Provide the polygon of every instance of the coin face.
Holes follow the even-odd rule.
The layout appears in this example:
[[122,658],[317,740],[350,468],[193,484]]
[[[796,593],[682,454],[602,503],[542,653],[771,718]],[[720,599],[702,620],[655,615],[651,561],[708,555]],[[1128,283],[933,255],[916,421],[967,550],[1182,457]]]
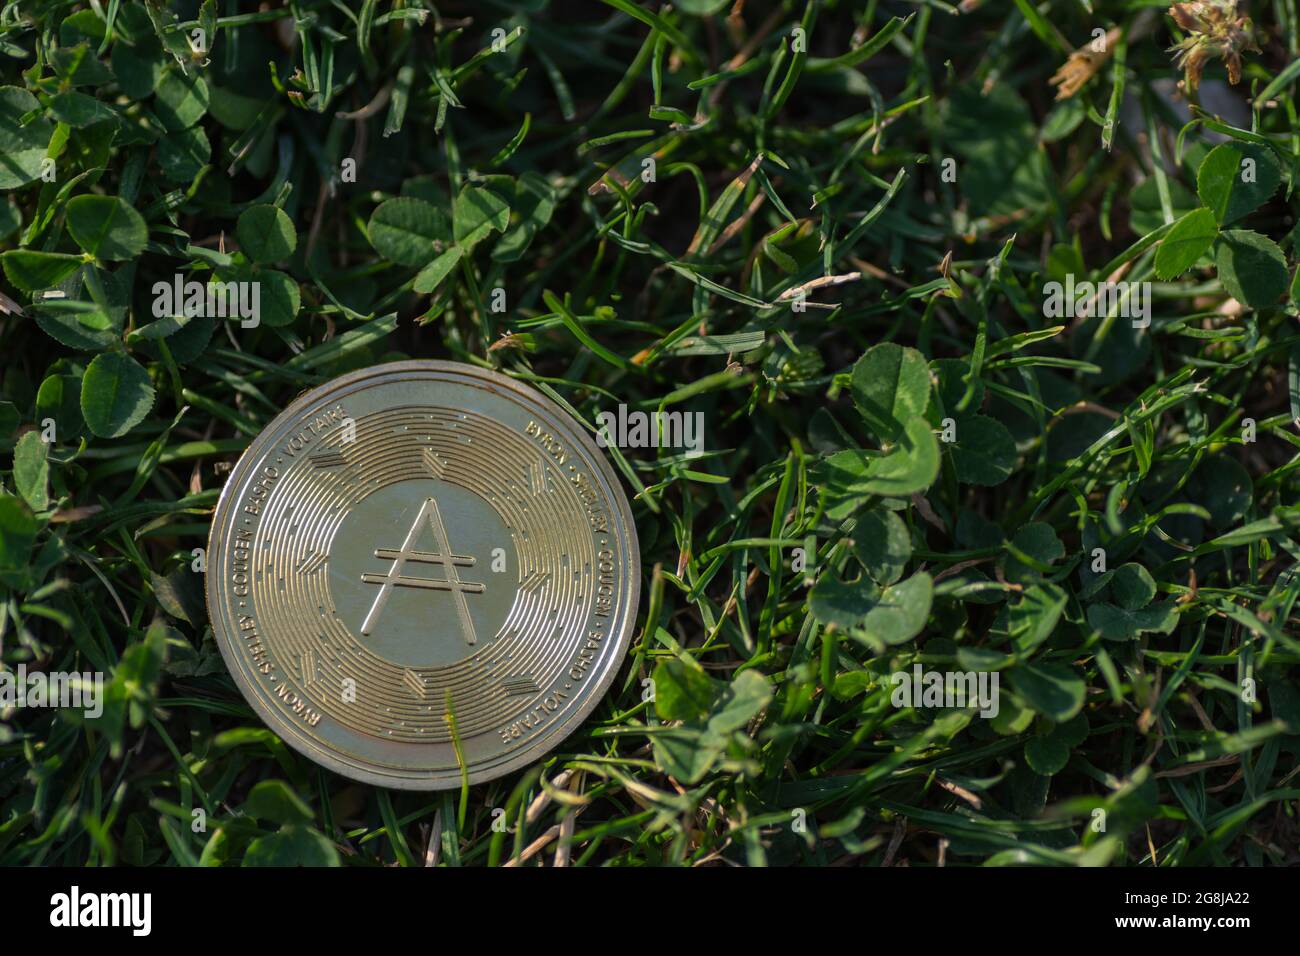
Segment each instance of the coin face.
[[501,374],[458,363],[410,360],[348,374],[301,396],[258,435],[232,471],[218,502],[209,542],[206,589],[211,624],[228,667],[250,704],[284,740],[312,759],[351,778],[391,788],[440,789],[459,786],[463,767],[471,783],[488,780],[528,764],[559,744],[599,702],[626,653],[639,599],[639,554],[630,509],[615,475],[594,443],[549,399]]

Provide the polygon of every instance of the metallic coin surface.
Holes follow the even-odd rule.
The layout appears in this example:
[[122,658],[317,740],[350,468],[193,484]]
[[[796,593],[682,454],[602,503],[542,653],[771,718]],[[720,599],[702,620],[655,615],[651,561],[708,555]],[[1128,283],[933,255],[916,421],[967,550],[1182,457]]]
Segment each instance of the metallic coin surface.
[[346,776],[385,787],[428,790],[460,786],[463,765],[471,783],[494,778],[538,759],[572,732],[601,699],[626,654],[639,600],[639,551],[628,501],[601,451],[571,418],[544,396],[498,373],[452,362],[407,360],[351,373],[303,394],[257,436],[230,474],[217,506],[209,542],[206,592],[212,627],[228,667],[249,703],[275,732],[306,756]]

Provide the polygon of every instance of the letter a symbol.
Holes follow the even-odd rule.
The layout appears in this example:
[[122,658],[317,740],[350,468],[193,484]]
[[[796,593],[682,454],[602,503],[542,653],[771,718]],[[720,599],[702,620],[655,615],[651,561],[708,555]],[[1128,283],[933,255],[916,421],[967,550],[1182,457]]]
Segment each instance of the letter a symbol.
[[[482,583],[461,582],[456,567],[471,567],[476,564],[476,557],[453,554],[435,499],[427,497],[411,526],[400,550],[377,549],[373,552],[377,559],[394,561],[387,574],[361,574],[362,582],[382,585],[360,630],[363,635],[371,634],[393,588],[400,587],[451,591],[455,600],[463,635],[467,644],[476,644],[476,636],[465,597],[465,593],[483,593],[485,589]],[[409,577],[402,574],[406,562],[442,565],[446,576],[443,580]],[[413,546],[427,517],[439,552],[413,551]]]

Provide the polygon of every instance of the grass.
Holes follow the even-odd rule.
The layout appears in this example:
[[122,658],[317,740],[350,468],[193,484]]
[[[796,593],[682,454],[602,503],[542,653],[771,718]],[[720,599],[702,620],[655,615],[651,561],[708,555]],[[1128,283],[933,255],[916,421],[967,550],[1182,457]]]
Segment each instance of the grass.
[[[1295,274],[1297,9],[1294,0],[1253,3],[1257,52],[1241,44],[1237,86],[1201,29],[1147,2],[892,3],[485,3],[444,5],[302,2],[252,14],[209,3],[47,4],[0,17],[0,340],[0,638],[6,667],[106,674],[104,715],[26,707],[0,710],[0,863],[28,865],[334,863],[349,865],[1251,865],[1297,863],[1300,363]],[[616,405],[703,413],[707,451],[610,450],[633,501],[643,554],[643,597],[630,658],[586,725],[530,771],[449,794],[388,793],[329,774],[292,752],[257,720],[224,671],[199,596],[208,522],[226,471],[254,434],[302,390],[346,371],[401,356],[449,358],[504,370],[548,394],[588,427]],[[261,325],[153,313],[154,282],[258,280],[266,292]],[[997,674],[1000,712],[896,704],[892,674],[915,668]],[[1149,283],[1149,325],[1119,312],[1078,316],[1059,291],[1083,282]]]

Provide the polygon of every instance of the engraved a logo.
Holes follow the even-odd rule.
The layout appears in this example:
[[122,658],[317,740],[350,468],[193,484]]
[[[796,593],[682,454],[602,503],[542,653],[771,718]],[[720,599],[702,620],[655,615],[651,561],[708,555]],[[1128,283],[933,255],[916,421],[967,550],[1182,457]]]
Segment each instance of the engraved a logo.
[[[402,587],[450,591],[455,601],[463,635],[467,644],[476,644],[476,637],[465,595],[469,593],[480,594],[486,590],[482,583],[460,581],[457,567],[473,567],[477,558],[453,553],[436,501],[427,497],[408,532],[400,550],[379,548],[374,551],[375,558],[394,562],[386,574],[363,573],[361,577],[364,583],[381,585],[360,631],[364,635],[371,634],[394,587]],[[423,564],[442,565],[445,577],[441,579],[413,577],[402,574],[408,562]],[[433,534],[438,552],[412,550],[426,521]]]

